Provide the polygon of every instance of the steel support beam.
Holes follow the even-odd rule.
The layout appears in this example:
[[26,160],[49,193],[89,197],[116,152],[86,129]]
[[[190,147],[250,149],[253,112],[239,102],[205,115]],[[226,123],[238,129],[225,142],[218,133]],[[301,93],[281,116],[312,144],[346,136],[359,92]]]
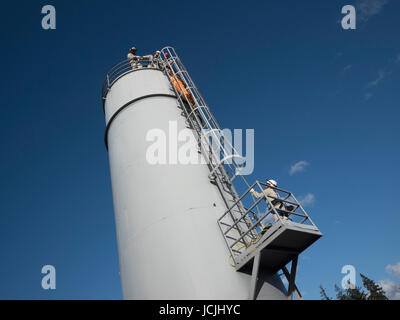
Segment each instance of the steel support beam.
[[292,261],[290,275],[286,267],[283,268],[283,273],[284,271],[285,275],[289,282],[288,291],[288,299],[292,300],[293,298],[293,293],[296,293],[296,295],[298,299],[302,299],[301,295],[296,286],[295,283],[296,272],[297,270],[298,256],[296,256]]
[[252,275],[250,287],[249,300],[255,300],[256,298],[256,290],[258,275],[260,262],[261,252],[258,252],[254,257],[252,272]]

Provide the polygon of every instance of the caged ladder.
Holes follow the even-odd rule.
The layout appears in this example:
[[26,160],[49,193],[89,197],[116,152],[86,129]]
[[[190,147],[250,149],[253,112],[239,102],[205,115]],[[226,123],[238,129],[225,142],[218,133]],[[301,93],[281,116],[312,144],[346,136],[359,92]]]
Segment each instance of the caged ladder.
[[[226,137],[173,47],[166,47],[161,50],[159,65],[169,78],[178,100],[179,106],[186,118],[189,126],[193,129],[200,151],[206,159],[210,171],[209,178],[219,189],[227,209],[218,220],[219,227],[230,254],[233,265],[237,271],[251,272],[252,276],[249,295],[249,299],[255,299],[258,273],[260,266],[273,272],[281,270],[288,281],[288,296],[291,300],[294,294],[301,300],[301,295],[295,283],[298,255],[323,235],[291,192],[257,181],[251,186],[247,185],[246,191],[239,195],[234,186],[245,165],[244,159],[233,147],[231,141]],[[268,187],[274,189],[278,197],[265,196],[263,192]],[[252,193],[252,189],[256,189],[262,196],[256,199]],[[289,272],[286,265],[291,262],[291,271]],[[177,83],[178,87],[173,84],[173,80]]]

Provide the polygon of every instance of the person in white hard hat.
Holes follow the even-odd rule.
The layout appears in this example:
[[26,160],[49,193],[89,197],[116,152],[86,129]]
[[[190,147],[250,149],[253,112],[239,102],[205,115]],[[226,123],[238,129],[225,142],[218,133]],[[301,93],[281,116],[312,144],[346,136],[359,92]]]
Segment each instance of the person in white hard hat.
[[137,56],[136,53],[137,49],[134,47],[133,47],[129,49],[129,54],[128,52],[127,57],[132,68],[134,69],[141,68],[142,66],[139,61],[140,61],[140,56]]
[[160,68],[160,56],[161,52],[157,50],[154,54],[151,64],[151,67],[156,68]]
[[[252,188],[250,191],[252,195],[256,197],[257,198],[261,198],[265,195],[271,203],[275,208],[278,211],[284,207],[282,201],[279,201],[279,196],[275,189],[273,189],[277,187],[277,183],[275,180],[271,179],[266,181],[266,187],[263,191],[263,193],[259,193]],[[279,219],[278,215],[273,212],[272,212],[274,219],[276,223]],[[284,215],[283,219],[287,219],[286,215],[285,217]],[[266,200],[267,204],[268,204],[267,198]]]

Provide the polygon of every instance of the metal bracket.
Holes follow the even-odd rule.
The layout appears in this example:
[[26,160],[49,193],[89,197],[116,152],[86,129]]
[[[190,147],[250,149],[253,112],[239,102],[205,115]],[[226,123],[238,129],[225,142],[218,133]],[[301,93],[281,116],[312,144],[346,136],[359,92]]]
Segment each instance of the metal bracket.
[[249,300],[255,300],[256,298],[256,289],[258,277],[261,254],[261,252],[258,252],[254,257],[252,272],[252,276],[250,285]]
[[297,270],[298,256],[296,256],[292,261],[291,270],[290,275],[285,265],[282,269],[285,276],[289,283],[288,292],[288,299],[293,300],[293,293],[295,293],[298,300],[303,300],[302,296],[299,291],[295,283],[296,271]]

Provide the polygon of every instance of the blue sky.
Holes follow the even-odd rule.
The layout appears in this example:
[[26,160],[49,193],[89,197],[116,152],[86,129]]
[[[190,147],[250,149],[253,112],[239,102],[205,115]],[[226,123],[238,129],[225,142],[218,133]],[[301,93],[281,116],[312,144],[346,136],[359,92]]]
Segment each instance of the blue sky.
[[[332,296],[334,283],[340,284],[342,266],[351,264],[360,272],[375,280],[400,281],[390,267],[400,262],[399,233],[398,182],[400,178],[399,121],[400,75],[399,2],[378,0],[330,1],[148,1],[26,1],[3,4],[1,24],[2,61],[1,94],[2,100],[0,206],[0,247],[2,254],[0,269],[0,299],[121,299],[121,293],[108,157],[103,141],[105,127],[100,96],[101,84],[107,71],[126,57],[127,49],[133,45],[139,49],[139,54],[151,53],[167,45],[175,47],[218,121],[225,128],[255,128],[255,171],[247,180],[273,178],[297,196],[313,199],[306,208],[325,236],[300,256],[297,283],[306,299],[319,299],[319,285],[323,284]],[[340,25],[342,5],[355,4],[359,10],[356,30],[343,30]],[[57,272],[57,290],[44,291],[41,287],[41,267],[47,264],[55,265]],[[55,5],[57,15],[57,30],[41,29],[41,7],[47,4]],[[300,161],[308,162],[305,168],[291,175],[291,167]]]

